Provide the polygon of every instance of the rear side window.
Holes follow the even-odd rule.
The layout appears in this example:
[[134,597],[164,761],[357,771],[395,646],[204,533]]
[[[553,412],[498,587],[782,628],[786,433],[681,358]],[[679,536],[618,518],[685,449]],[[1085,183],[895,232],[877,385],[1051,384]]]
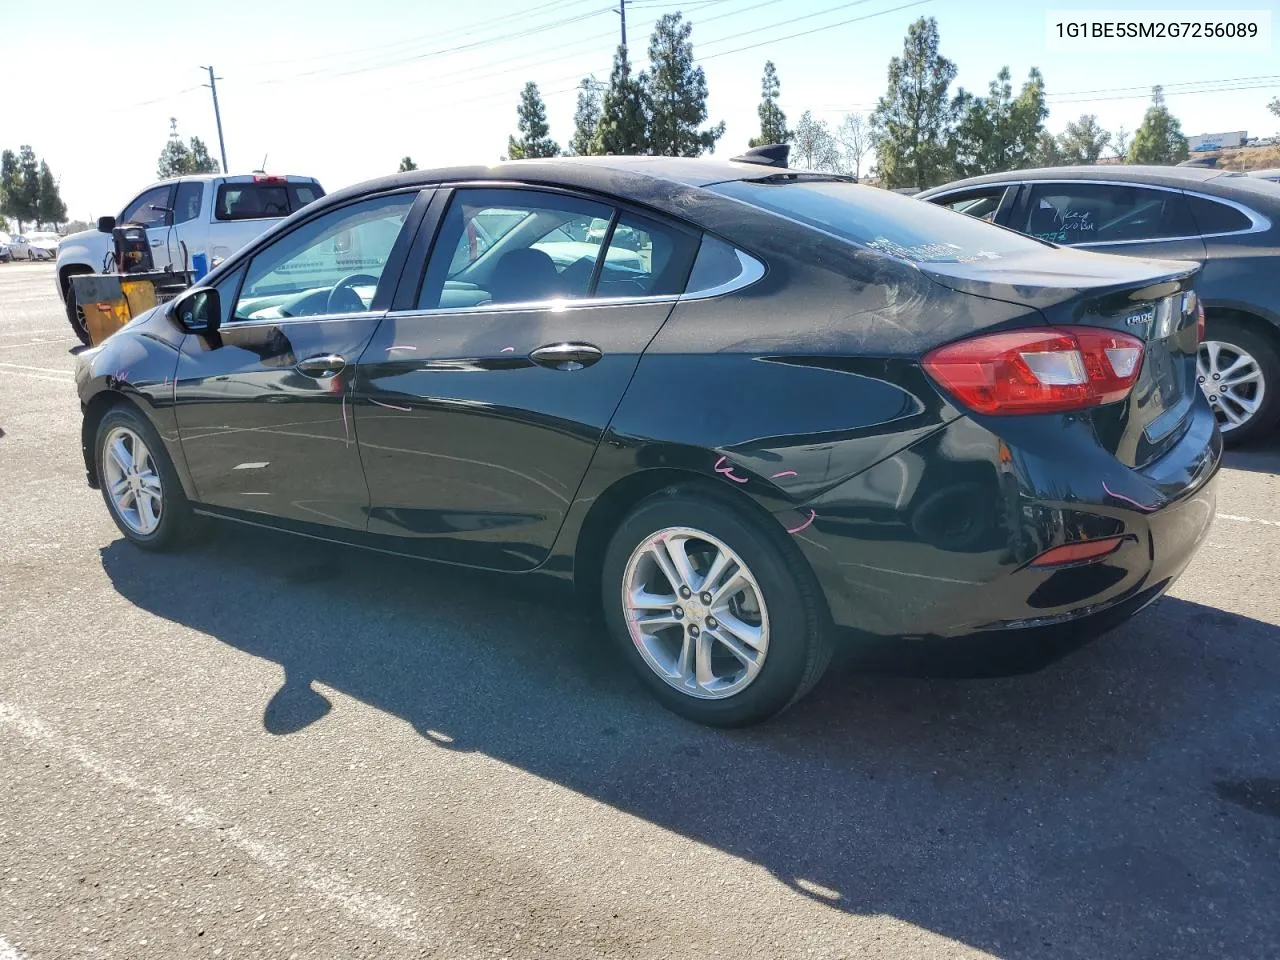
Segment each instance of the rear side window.
[[685,290],[686,294],[706,293],[734,285],[745,284],[763,275],[763,268],[752,258],[739,252],[736,248],[714,236],[704,235]]
[[708,186],[711,190],[774,212],[884,254],[914,263],[947,263],[996,259],[1045,249],[1033,240],[934,204],[873,187],[846,182],[797,179],[773,181],[731,181]]
[[1124,241],[1133,242],[1195,236],[1199,232],[1190,215],[1185,196],[1181,192],[1134,186],[1080,182],[1064,184],[1036,184],[1031,189],[1027,208],[1016,228],[1032,236],[1055,243],[1069,245]]
[[1250,229],[1253,223],[1248,216],[1236,208],[1200,196],[1188,195],[1187,199],[1194,219],[1201,233],[1206,234],[1215,234],[1236,232]]
[[175,199],[173,224],[179,224],[188,222],[197,218],[200,212],[204,188],[204,184],[200,182],[183,182],[178,185]]
[[223,221],[282,218],[318,199],[322,194],[317,185],[306,183],[294,183],[280,184],[243,182],[239,183],[224,183],[219,185],[215,201],[215,219]]
[[696,236],[629,213],[624,213],[618,218],[593,295],[600,297],[666,296],[682,293],[697,247]]

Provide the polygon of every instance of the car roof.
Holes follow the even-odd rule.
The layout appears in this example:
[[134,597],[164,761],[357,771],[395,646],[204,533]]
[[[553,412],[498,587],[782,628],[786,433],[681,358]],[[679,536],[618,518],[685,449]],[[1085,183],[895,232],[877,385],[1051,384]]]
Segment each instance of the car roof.
[[1258,178],[1267,179],[1273,179],[1280,178],[1280,167],[1275,168],[1259,169],[1248,171],[1248,175]]
[[1239,174],[1214,168],[1116,164],[1112,165],[1088,165],[1038,168],[983,175],[956,181],[922,191],[921,198],[966,187],[997,183],[1034,180],[1101,180],[1185,187],[1202,184],[1220,178],[1228,178]]
[[473,181],[513,181],[582,189],[640,200],[659,182],[688,187],[703,187],[727,181],[769,178],[780,174],[805,172],[753,163],[711,158],[691,158],[656,156],[591,156],[499,161],[492,164],[423,169],[390,175],[339,189],[316,202],[325,206],[374,192],[442,183]]

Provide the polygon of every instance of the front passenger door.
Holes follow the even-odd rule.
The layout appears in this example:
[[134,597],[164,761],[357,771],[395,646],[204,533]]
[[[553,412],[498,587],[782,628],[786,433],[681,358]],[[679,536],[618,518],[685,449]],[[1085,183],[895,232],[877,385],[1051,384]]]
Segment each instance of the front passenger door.
[[398,538],[397,549],[436,559],[510,571],[533,569],[548,556],[569,505],[645,348],[666,320],[687,279],[698,244],[696,232],[566,193],[528,189],[462,188],[453,192],[425,269],[405,269],[411,302],[388,315],[361,361],[355,393],[360,448],[371,497],[369,532]]
[[127,206],[118,221],[119,225],[131,224],[145,227],[155,270],[163,270],[172,263],[170,249],[174,239],[170,228],[172,211],[173,183],[147,190]]

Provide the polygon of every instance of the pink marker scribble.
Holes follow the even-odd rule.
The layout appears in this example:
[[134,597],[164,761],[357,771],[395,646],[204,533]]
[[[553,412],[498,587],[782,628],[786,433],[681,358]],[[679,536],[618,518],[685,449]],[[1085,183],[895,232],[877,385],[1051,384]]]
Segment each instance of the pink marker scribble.
[[812,524],[816,517],[816,511],[811,509],[809,516],[804,522],[797,526],[792,528],[787,528],[786,532],[793,535],[804,530]]
[[785,470],[774,474],[771,478],[776,479],[784,477],[798,476],[797,472],[794,470]]
[[345,442],[349,445],[350,441],[349,418],[348,420],[346,401],[347,399],[344,393],[341,403],[344,428],[344,436]]
[[1104,480],[1101,485],[1105,493],[1116,499],[1129,504],[1145,512],[1154,511],[1156,507],[1147,505],[1139,502],[1125,495],[1114,492],[1107,485]]
[[502,348],[500,352],[503,353],[514,352],[515,350],[514,346],[507,346]]
[[403,412],[412,412],[412,408],[383,402],[370,398],[370,402],[378,406]]
[[717,461],[714,467],[714,471],[737,483],[747,483],[749,479],[733,474],[733,465],[726,465],[727,461],[727,457],[721,456]]
[[418,347],[410,345],[393,345],[386,348],[386,352],[405,351],[416,351]]

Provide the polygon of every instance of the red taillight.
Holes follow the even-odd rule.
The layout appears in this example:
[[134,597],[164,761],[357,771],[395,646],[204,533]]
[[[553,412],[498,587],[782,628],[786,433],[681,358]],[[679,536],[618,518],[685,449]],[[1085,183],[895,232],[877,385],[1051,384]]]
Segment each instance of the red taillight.
[[1071,543],[1050,549],[1033,560],[1030,566],[1039,567],[1054,566],[1098,560],[1116,551],[1124,540],[1122,535],[1107,538]]
[[282,184],[286,183],[286,178],[282,176],[270,175],[256,175],[252,178],[254,183],[263,184]]
[[924,369],[961,404],[981,414],[1008,415],[1070,411],[1117,401],[1128,395],[1140,372],[1144,342],[1130,335],[1093,327],[1051,328],[1026,329],[978,336],[932,350],[923,360]]

